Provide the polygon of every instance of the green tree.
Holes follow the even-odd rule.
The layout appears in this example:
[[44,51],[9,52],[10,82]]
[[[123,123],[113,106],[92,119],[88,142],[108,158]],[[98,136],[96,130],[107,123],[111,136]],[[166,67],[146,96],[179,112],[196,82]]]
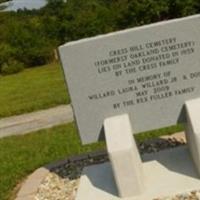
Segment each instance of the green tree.
[[16,23],[11,24],[9,28],[10,33],[7,37],[7,41],[16,51],[15,57],[16,57],[27,66],[31,66],[42,65],[49,62],[53,59],[53,45],[50,40],[48,40],[42,32],[42,30],[38,27],[29,22],[22,23],[22,22],[18,23],[14,22]]

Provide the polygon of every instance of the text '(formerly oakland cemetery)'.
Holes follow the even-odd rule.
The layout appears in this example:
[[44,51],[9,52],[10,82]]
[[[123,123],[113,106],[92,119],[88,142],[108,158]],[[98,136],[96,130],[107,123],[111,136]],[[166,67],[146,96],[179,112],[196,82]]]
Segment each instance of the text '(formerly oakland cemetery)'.
[[106,118],[123,114],[128,114],[130,118],[134,133],[138,133],[159,128],[170,126],[179,123],[185,122],[185,118],[184,105],[186,101],[200,97],[200,34],[200,15],[188,17],[154,24],[102,35],[96,37],[68,43],[60,47],[60,54],[77,122],[83,144],[89,143],[97,141],[102,137],[103,129],[103,123]]
[[[195,71],[185,74],[181,74],[181,76],[177,76],[174,69],[172,70],[173,66],[180,63],[182,59],[190,59],[190,57],[195,51],[195,41],[189,41],[179,42],[176,37],[172,37],[161,40],[147,42],[143,44],[131,45],[127,47],[119,49],[109,50],[107,58],[101,59],[94,62],[94,66],[98,75],[103,76],[108,73],[120,79],[122,76],[127,78],[127,85],[120,88],[111,88],[108,90],[93,94],[88,95],[89,100],[97,100],[125,94],[132,93],[130,98],[120,102],[115,102],[112,107],[116,109],[154,101],[194,92],[196,86],[190,85],[181,89],[181,82],[179,89],[173,89],[170,87],[178,82],[199,78],[200,78],[200,71]],[[156,73],[153,73],[155,69]]]

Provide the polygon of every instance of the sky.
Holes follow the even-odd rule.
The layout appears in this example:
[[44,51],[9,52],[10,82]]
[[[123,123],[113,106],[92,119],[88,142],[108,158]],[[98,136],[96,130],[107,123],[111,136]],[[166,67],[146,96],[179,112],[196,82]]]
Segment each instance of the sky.
[[30,9],[38,9],[42,7],[46,4],[46,0],[14,0],[8,3],[5,3],[9,5],[5,10],[5,11],[12,10],[16,11],[17,9],[21,9],[25,8]]

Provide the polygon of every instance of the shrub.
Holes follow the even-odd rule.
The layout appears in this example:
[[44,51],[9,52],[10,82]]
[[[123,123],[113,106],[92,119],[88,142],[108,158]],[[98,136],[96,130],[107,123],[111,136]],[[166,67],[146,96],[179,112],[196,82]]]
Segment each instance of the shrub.
[[124,1],[118,0],[71,0],[66,3],[62,0],[47,0],[47,5],[43,8],[39,10],[21,10],[17,12],[0,12],[0,68],[9,58],[14,58],[25,64],[26,67],[32,67],[49,63],[54,59],[53,49],[66,42],[92,36],[128,28],[159,21],[185,16],[197,13],[200,11],[200,1],[190,0],[122,0]]
[[24,64],[16,60],[12,59],[9,60],[9,61],[3,64],[1,68],[1,72],[3,75],[7,75],[17,73],[23,70],[24,68]]
[[14,57],[15,58],[26,65],[28,67],[36,66],[41,65],[47,64],[53,60],[53,56],[54,42],[46,37],[41,28],[37,23],[38,22],[27,21],[23,22],[19,21],[21,22],[10,23],[8,27],[7,42],[15,49],[16,49]]
[[13,56],[15,51],[14,48],[13,48],[9,45],[5,43],[1,43],[3,44],[0,44],[0,66],[4,64],[6,62]]

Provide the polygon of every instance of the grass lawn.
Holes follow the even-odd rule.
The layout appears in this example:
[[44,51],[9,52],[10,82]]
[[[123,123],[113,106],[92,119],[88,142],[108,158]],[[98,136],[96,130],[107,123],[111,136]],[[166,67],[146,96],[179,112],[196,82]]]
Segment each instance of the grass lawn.
[[91,145],[81,146],[80,141],[77,135],[77,132],[73,123],[70,124],[59,126],[50,129],[38,131],[37,133],[20,136],[15,136],[4,138],[0,140],[0,200],[7,200],[11,195],[13,188],[25,177],[33,171],[39,167],[50,162],[60,159],[66,158],[67,156],[79,154],[83,152],[89,152],[95,149],[103,148],[104,144],[102,143]]
[[[22,181],[25,177],[36,169],[43,165],[59,159],[62,159],[72,155],[77,155],[84,152],[90,152],[99,149],[105,148],[105,144],[102,142],[90,145],[82,146],[79,139],[74,123],[70,123],[70,124],[58,126],[50,129],[44,130],[39,131],[34,133],[21,136],[14,136],[6,138],[0,139],[0,200],[11,200],[12,192],[15,186]],[[160,136],[158,135],[170,134],[182,130],[182,126],[174,126],[174,127],[162,129],[157,131],[152,131],[137,135],[136,138],[137,140],[142,141],[147,138],[152,138]]]
[[4,76],[0,76],[0,118],[34,111],[51,107],[61,104],[66,104],[70,102],[69,97],[66,91],[63,74],[61,68],[58,63],[55,63],[41,67],[32,68],[24,70],[24,71],[14,75]]

